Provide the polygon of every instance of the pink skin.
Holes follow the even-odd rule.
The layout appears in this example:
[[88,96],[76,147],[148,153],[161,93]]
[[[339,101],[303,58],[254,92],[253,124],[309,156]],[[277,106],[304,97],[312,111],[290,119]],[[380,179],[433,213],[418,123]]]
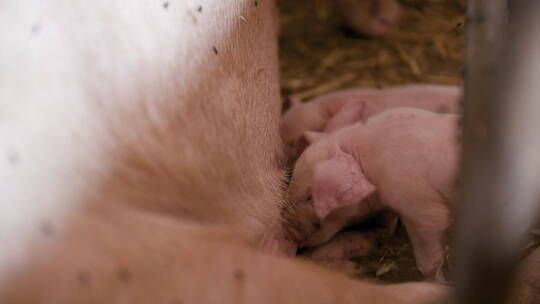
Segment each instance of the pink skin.
[[303,255],[314,260],[344,260],[367,256],[373,250],[374,246],[373,242],[375,237],[374,233],[369,233],[357,231],[348,231],[336,234],[334,238],[329,242],[324,244],[319,247],[307,250]]
[[308,143],[302,141],[302,136],[305,131],[322,131],[326,132],[338,129],[353,123],[365,117],[371,116],[394,107],[414,107],[440,113],[460,113],[459,101],[461,94],[461,88],[454,86],[430,85],[413,85],[388,88],[380,90],[372,89],[356,89],[333,92],[303,103],[293,97],[291,98],[292,106],[282,117],[280,124],[280,131],[282,139],[289,149],[290,156],[297,156]]
[[344,260],[315,260],[317,261],[313,261],[318,265],[333,271],[341,273],[350,276],[354,276],[358,272],[356,268],[356,263],[352,261]]
[[[429,279],[443,281],[442,267],[444,262],[443,235],[449,224],[449,208],[454,198],[454,179],[458,165],[459,146],[456,142],[458,115],[448,114],[440,114],[413,108],[399,108],[386,111],[369,119],[364,123],[360,122],[327,135],[323,135],[316,139],[316,134],[310,134],[313,144],[303,153],[297,162],[288,192],[290,201],[306,210],[310,209],[316,216],[309,217],[320,223],[306,226],[304,235],[310,235],[303,243],[315,245],[325,241],[317,232],[319,225],[323,231],[326,224],[343,208],[356,208],[355,218],[362,218],[371,213],[384,209],[389,209],[398,214],[408,233],[414,249],[418,269]],[[379,199],[373,200],[372,195],[376,195]]]
[[369,233],[356,231],[348,231],[337,234],[331,241],[316,248],[312,248],[303,253],[302,256],[307,258],[324,267],[349,275],[353,275],[357,273],[356,264],[348,260],[369,255],[374,248],[374,242],[375,236],[373,233]]
[[357,32],[365,35],[374,37],[387,35],[391,33],[399,22],[401,11],[400,5],[398,4],[396,0],[335,0],[344,22],[350,27]]

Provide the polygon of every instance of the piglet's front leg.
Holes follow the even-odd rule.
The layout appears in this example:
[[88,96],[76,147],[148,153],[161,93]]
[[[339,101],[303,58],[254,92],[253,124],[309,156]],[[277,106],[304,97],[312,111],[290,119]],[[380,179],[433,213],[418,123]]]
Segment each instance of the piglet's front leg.
[[373,232],[353,231],[347,231],[338,234],[328,242],[322,246],[307,250],[303,255],[315,260],[346,260],[366,256],[374,249],[375,234]]
[[358,274],[358,270],[355,263],[349,259],[352,259],[367,256],[372,252],[375,247],[375,241],[376,235],[372,232],[354,231],[340,232],[328,242],[321,246],[306,250],[301,256],[313,261],[317,264],[326,268],[352,276]]

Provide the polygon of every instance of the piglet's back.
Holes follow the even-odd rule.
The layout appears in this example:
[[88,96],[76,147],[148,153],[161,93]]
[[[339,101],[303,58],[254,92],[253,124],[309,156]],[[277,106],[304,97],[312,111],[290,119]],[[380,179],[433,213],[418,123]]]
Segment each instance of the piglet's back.
[[451,114],[439,114],[423,110],[411,108],[395,108],[381,113],[365,121],[364,134],[359,150],[372,161],[362,164],[372,179],[383,181],[390,184],[395,183],[404,184],[422,182],[436,189],[449,200],[453,200],[453,181],[457,172],[459,157],[459,145],[457,141],[459,115]]

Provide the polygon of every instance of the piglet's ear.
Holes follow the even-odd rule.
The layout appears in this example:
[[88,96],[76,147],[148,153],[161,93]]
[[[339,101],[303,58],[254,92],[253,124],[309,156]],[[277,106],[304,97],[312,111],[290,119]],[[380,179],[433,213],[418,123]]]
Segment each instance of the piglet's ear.
[[297,154],[301,154],[308,146],[318,141],[323,135],[323,133],[319,132],[309,131],[305,131],[302,135],[296,142],[295,146],[297,150]]
[[317,163],[314,168],[312,184],[312,192],[316,214],[323,221],[329,213],[337,209],[357,203],[373,192],[376,188],[365,177],[359,164],[351,155],[342,151],[338,151],[332,158]]

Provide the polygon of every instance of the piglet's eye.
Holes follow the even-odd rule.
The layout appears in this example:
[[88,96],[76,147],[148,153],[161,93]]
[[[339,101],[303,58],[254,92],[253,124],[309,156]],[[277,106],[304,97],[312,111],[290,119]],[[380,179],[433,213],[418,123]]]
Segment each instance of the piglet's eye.
[[310,201],[312,200],[312,195],[308,195],[310,196],[307,196],[307,200]]

